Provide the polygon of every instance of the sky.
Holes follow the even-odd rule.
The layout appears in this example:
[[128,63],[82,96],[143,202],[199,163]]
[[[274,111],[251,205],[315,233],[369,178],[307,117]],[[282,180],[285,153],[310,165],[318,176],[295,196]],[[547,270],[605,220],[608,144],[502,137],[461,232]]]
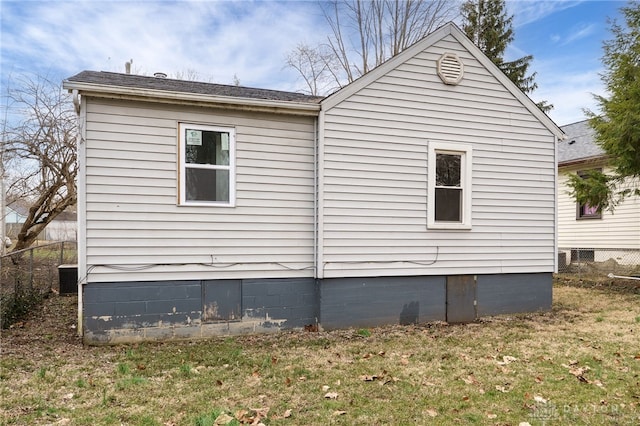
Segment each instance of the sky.
[[[243,86],[301,92],[305,86],[295,71],[284,65],[287,54],[301,42],[314,46],[326,40],[329,30],[317,1],[249,1],[201,0],[197,1],[129,0],[56,1],[0,0],[0,62],[2,94],[22,75],[41,75],[60,81],[83,70],[125,72],[125,62],[132,60],[132,73],[149,75],[161,71],[173,77],[179,74],[196,73],[199,80],[232,85],[237,79]],[[627,3],[619,1],[507,0],[508,11],[513,15],[515,38],[505,53],[507,61],[533,54],[530,70],[535,73],[538,89],[529,96],[536,102],[546,100],[555,107],[548,115],[560,126],[585,119],[583,108],[598,112],[592,94],[605,95],[600,76],[602,70],[602,42],[610,38],[608,18],[620,18],[619,8]]]

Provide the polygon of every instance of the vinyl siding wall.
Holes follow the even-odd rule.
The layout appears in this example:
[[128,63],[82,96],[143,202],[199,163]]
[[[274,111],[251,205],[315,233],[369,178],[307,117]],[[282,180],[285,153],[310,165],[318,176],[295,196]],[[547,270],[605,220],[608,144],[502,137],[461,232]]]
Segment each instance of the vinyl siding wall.
[[[640,249],[640,197],[630,197],[617,206],[614,213],[603,211],[601,219],[576,219],[576,202],[568,195],[567,174],[594,168],[603,168],[604,163],[594,163],[587,165],[581,165],[559,168],[558,213],[559,231],[558,248],[601,248]],[[605,166],[604,171],[608,171]]]
[[[448,36],[325,112],[324,124],[323,261],[325,277],[553,272],[555,245],[555,137],[469,53],[452,36]],[[451,231],[427,229],[427,148],[429,141],[471,144],[473,149],[472,182],[472,229]],[[458,86],[446,86],[436,74],[436,61],[445,52],[455,52],[465,64],[464,78]]]
[[[313,277],[314,206],[314,118],[251,112],[234,112],[205,108],[98,99],[86,99],[86,251],[88,282],[250,278]],[[177,126],[179,121],[236,128],[236,207],[177,206]]]

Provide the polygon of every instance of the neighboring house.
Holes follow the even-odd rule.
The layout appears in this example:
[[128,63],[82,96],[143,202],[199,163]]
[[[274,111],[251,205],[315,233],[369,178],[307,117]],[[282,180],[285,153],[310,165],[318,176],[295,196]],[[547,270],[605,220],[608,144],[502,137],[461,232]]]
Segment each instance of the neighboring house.
[[47,226],[41,234],[44,234],[42,239],[49,241],[77,241],[77,216],[76,212],[70,211],[65,211],[56,216]]
[[79,231],[79,315],[85,343],[110,343],[143,340],[202,337],[216,334],[267,331],[311,325],[325,329],[438,320],[461,323],[485,315],[550,309],[556,258],[556,143],[564,134],[454,25],[449,23],[341,90],[324,99],[292,93],[87,70],[64,81],[64,87],[73,93],[80,123],[78,201]]
[[26,220],[28,213],[28,206],[19,201],[14,201],[5,207],[5,235],[9,237],[10,239],[15,240],[22,225]]
[[[38,240],[53,241],[76,241],[77,235],[77,220],[76,213],[71,211],[64,211],[48,224],[46,228],[38,235]],[[6,230],[6,235],[15,240],[19,232],[29,213],[29,204],[21,200],[15,200],[6,207],[7,213],[5,218]]]
[[608,211],[600,211],[597,206],[579,205],[569,194],[570,190],[567,185],[567,176],[572,173],[580,174],[592,169],[609,171],[607,158],[603,151],[594,141],[595,133],[586,120],[560,127],[568,137],[558,145],[558,246],[566,259],[560,259],[568,263],[578,261],[604,261],[612,259],[621,264],[637,263],[638,254],[629,250],[640,250],[640,197],[629,197],[616,207],[614,212]]
[[25,222],[27,214],[20,206],[6,206],[6,210],[5,223],[10,224],[21,224]]

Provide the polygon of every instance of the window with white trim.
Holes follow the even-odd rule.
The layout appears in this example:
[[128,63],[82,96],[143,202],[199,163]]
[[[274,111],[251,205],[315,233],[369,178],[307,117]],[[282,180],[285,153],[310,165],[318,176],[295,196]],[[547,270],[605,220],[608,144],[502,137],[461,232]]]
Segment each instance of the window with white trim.
[[427,181],[428,185],[427,214],[427,227],[434,229],[471,229],[471,187],[472,149],[470,145],[438,142],[429,142],[428,157]]
[[195,124],[179,123],[179,203],[186,205],[210,205],[231,206],[235,205],[235,129],[231,128],[201,125]]

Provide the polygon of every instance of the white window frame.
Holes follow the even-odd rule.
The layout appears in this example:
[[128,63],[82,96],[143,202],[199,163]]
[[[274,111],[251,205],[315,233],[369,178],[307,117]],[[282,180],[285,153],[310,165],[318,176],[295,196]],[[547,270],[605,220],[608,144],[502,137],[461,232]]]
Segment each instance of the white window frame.
[[[427,229],[446,229],[457,230],[472,229],[471,215],[472,211],[472,166],[473,162],[471,145],[446,142],[436,142],[430,141],[428,147],[427,180]],[[436,157],[437,154],[452,154],[461,156],[461,188],[462,192],[461,221],[457,222],[435,221]]]
[[[194,206],[208,206],[235,207],[236,200],[235,195],[236,178],[235,174],[236,154],[235,152],[236,140],[235,128],[210,125],[197,124],[184,122],[178,122],[178,152],[179,164],[178,169],[179,173],[178,178],[178,199],[179,205]],[[185,157],[186,153],[186,145],[185,134],[186,129],[229,133],[229,165],[208,165],[200,164],[187,166]],[[186,199],[186,167],[193,168],[199,168],[215,170],[229,170],[229,201],[190,201]]]

